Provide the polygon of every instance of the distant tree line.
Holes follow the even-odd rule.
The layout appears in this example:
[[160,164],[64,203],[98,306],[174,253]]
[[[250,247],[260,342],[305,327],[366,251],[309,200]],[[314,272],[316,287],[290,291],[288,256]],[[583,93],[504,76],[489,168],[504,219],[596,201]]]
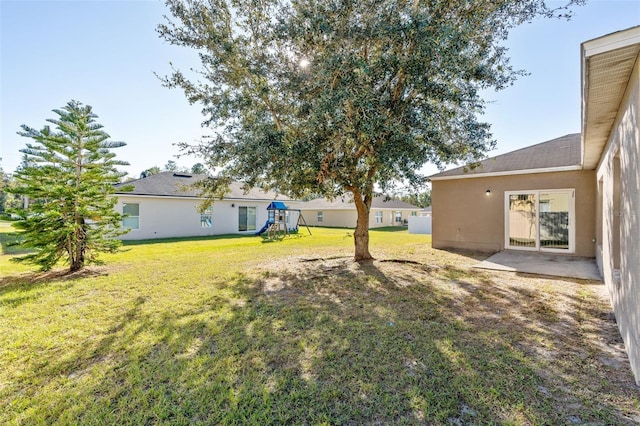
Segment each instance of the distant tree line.
[[397,194],[391,197],[402,201],[419,207],[424,208],[431,206],[431,191],[432,190],[428,189],[423,192],[417,193],[401,194]]
[[21,203],[21,198],[17,195],[10,192],[11,189],[15,187],[15,180],[11,174],[4,172],[0,165],[0,216],[8,215],[9,210],[15,208],[19,207]]

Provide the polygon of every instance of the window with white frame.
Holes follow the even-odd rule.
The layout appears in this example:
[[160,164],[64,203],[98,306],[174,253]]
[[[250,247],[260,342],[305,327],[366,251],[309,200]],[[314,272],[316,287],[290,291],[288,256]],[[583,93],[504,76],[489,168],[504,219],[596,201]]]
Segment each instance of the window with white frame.
[[213,210],[212,206],[210,206],[202,212],[200,214],[200,224],[202,228],[208,228],[212,227],[213,211]]
[[381,211],[376,211],[375,214],[375,222],[376,224],[380,224],[383,223],[383,212]]
[[256,230],[256,207],[239,206],[239,231],[249,231]]
[[317,214],[317,222],[321,223],[322,221],[323,223],[323,213],[322,211],[318,211]]
[[139,229],[140,225],[139,220],[139,203],[123,203],[123,207],[122,211],[123,213],[123,217],[122,224],[123,228],[135,229]]
[[402,212],[400,211],[396,211],[395,214],[395,222],[397,223],[401,223],[402,221]]
[[417,212],[415,211],[411,211],[411,216],[417,216]]

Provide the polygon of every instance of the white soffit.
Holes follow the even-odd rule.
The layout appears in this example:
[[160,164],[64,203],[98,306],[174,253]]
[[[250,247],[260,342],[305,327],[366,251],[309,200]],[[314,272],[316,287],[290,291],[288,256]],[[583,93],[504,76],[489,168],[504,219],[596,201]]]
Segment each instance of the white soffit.
[[629,80],[640,51],[640,26],[591,40],[582,44],[582,106],[583,164],[585,169],[595,169],[600,159],[603,150],[608,140]]

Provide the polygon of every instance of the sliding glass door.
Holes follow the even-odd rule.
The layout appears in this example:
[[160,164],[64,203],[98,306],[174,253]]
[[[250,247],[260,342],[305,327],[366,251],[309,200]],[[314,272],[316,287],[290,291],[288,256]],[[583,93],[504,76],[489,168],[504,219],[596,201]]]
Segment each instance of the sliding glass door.
[[511,194],[507,197],[508,207],[508,215],[507,219],[508,227],[508,248],[515,248],[533,250],[537,250],[538,231],[537,220],[537,193],[524,193]]
[[569,219],[570,211],[569,207],[572,200],[572,194],[565,192],[549,192],[545,193],[541,192],[539,199],[539,222],[540,244],[540,249],[551,249],[568,251],[570,248],[570,223]]
[[256,230],[256,207],[238,206],[239,218],[239,224],[238,231],[252,231]]
[[513,191],[505,193],[505,248],[510,249],[538,251],[569,252],[574,252],[574,190],[536,190],[534,191]]

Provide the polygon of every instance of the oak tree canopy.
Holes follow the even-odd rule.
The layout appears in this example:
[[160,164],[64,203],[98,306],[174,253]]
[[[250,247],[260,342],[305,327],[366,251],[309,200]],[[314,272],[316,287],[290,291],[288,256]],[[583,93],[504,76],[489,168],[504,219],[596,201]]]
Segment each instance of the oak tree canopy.
[[311,192],[332,198],[350,192],[359,216],[354,234],[356,260],[370,260],[368,227],[370,206],[376,184],[385,191],[401,180],[415,186],[425,183],[418,170],[428,162],[441,167],[452,162],[477,162],[494,146],[489,125],[479,119],[486,105],[480,91],[491,88],[499,90],[509,87],[522,72],[511,67],[504,42],[512,28],[538,17],[568,17],[568,7],[582,0],[567,1],[566,7],[551,9],[542,0],[444,0],[426,1],[318,0],[312,1],[250,0],[166,0],[170,14],[157,30],[170,43],[196,49],[202,65],[192,74],[176,69],[162,80],[167,87],[183,89],[189,102],[201,104],[206,124],[215,135],[195,144],[181,144],[184,151],[202,156],[219,177],[204,185],[205,194],[216,195],[232,179],[299,198]]

